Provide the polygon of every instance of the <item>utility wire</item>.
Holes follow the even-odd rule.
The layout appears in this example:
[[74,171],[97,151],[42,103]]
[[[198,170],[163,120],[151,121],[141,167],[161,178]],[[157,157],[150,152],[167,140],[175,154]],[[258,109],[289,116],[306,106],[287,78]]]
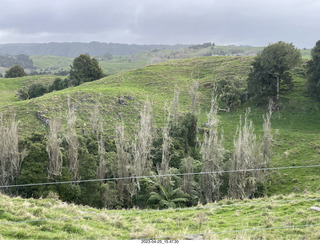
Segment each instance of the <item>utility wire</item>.
[[166,177],[179,176],[195,175],[216,174],[228,173],[245,172],[261,171],[274,170],[295,169],[306,168],[311,168],[320,167],[320,165],[311,165],[307,166],[300,166],[278,167],[267,168],[247,169],[234,170],[216,171],[205,172],[189,173],[167,174],[160,175],[138,176],[121,177],[107,178],[100,179],[78,180],[71,181],[51,182],[34,183],[26,184],[4,185],[0,185],[0,189],[3,188],[25,187],[33,186],[52,185],[76,183],[93,182],[105,181],[126,180],[131,179],[152,178]]
[[198,233],[186,235],[179,235],[169,236],[155,237],[144,239],[143,240],[163,239],[175,238],[179,237],[196,236],[200,236],[216,234],[236,233],[241,232],[246,232],[257,231],[268,230],[285,229],[302,228],[309,227],[320,226],[320,224],[312,224],[308,225],[304,225],[286,226],[271,227],[265,228],[260,228],[248,229],[244,229],[228,231],[211,232],[203,233]]
[[141,214],[148,213],[166,212],[173,211],[177,212],[178,211],[198,210],[207,209],[219,208],[232,207],[237,207],[241,206],[271,204],[285,203],[289,202],[293,203],[297,202],[316,201],[320,201],[320,198],[310,198],[308,199],[284,200],[274,201],[270,201],[251,203],[230,204],[220,205],[207,206],[195,207],[179,208],[171,209],[153,210],[149,210],[133,212],[123,212],[107,214],[99,214],[82,216],[64,217],[50,218],[40,219],[26,220],[16,221],[4,222],[0,222],[0,225],[5,225],[23,223],[40,222],[51,221],[64,220],[75,219],[84,218],[103,217],[125,215]]

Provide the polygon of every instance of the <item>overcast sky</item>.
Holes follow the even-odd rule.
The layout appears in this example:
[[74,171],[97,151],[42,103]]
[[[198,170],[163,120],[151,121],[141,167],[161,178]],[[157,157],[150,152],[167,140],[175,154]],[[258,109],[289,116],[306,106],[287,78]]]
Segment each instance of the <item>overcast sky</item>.
[[209,42],[213,42],[219,45],[227,45],[231,44],[240,45],[265,46],[278,41],[293,42],[293,44],[301,48],[305,47],[309,48],[314,46],[316,41],[320,39],[320,0],[315,0],[0,0],[0,43],[55,42],[92,42],[90,41],[145,44],[191,44]]

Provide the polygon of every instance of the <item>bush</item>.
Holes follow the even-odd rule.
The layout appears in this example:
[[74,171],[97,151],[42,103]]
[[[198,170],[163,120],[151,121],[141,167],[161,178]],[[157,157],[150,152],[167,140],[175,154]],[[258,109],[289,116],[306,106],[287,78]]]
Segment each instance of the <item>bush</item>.
[[49,88],[50,93],[51,92],[55,90],[57,91],[60,90],[64,89],[69,87],[69,80],[67,79],[62,80],[61,78],[56,78],[53,83]]
[[46,87],[44,85],[40,84],[32,84],[29,88],[28,90],[29,98],[33,98],[41,96],[48,92]]

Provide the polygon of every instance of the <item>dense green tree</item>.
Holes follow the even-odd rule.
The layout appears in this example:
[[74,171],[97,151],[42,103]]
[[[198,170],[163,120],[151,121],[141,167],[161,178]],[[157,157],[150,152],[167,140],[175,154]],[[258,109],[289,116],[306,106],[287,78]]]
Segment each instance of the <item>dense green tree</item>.
[[6,71],[5,76],[5,78],[13,78],[27,76],[27,74],[24,70],[23,67],[19,66],[20,65],[16,65],[10,68],[10,69]]
[[301,54],[299,50],[295,48],[291,42],[290,44],[280,41],[281,42],[274,43],[263,49],[262,53],[257,55],[253,63],[252,64],[253,68],[250,73],[248,79],[248,91],[250,96],[257,98],[261,100],[270,98],[275,97],[277,101],[279,100],[280,88],[280,83],[287,84],[292,86],[292,78],[289,72],[292,68],[296,66],[301,60]]
[[28,92],[29,98],[33,98],[41,96],[48,92],[47,88],[43,85],[40,83],[35,83],[33,84],[29,87]]
[[316,43],[316,44],[312,50],[311,51],[311,60],[308,61],[307,66],[308,86],[308,93],[320,100],[320,41],[319,39]]
[[[48,180],[48,175],[47,171],[48,165],[48,156],[46,150],[46,140],[44,135],[39,133],[33,133],[32,135],[21,142],[21,147],[26,148],[28,154],[22,162],[20,174],[17,180],[17,184],[25,184],[47,182]],[[18,188],[18,194],[24,197],[31,197],[38,198],[47,195],[48,191],[51,188],[44,186],[30,186],[28,187],[22,187]]]
[[73,81],[74,85],[78,85],[84,82],[88,82],[100,79],[105,76],[98,62],[95,58],[91,58],[89,55],[83,54],[73,60],[73,64],[71,65],[70,74],[70,79]]
[[63,79],[63,80],[60,78],[56,78],[52,84],[49,88],[50,93],[51,92],[55,90],[56,91],[61,90],[67,88],[68,88],[69,84],[69,79]]

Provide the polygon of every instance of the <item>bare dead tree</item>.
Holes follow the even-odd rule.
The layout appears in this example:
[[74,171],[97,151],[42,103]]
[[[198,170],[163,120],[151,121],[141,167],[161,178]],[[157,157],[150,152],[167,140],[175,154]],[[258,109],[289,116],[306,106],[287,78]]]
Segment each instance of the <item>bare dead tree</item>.
[[48,177],[51,178],[61,175],[62,169],[62,155],[60,146],[62,141],[62,140],[59,135],[60,127],[60,121],[57,119],[52,119],[50,120],[49,129],[50,127],[48,138],[48,142],[46,148],[46,150],[48,154]]
[[3,117],[0,113],[0,135],[1,133],[0,142],[0,181],[1,185],[5,185],[14,184],[20,172],[22,162],[24,158],[27,154],[25,150],[19,152],[18,128],[19,122],[15,122],[15,115],[12,115],[8,120],[6,124]]
[[[246,112],[243,127],[240,117],[240,122],[236,135],[234,139],[234,151],[232,160],[231,165],[231,169],[236,171],[244,169],[253,169],[262,167],[261,144],[257,141],[256,136],[254,133],[253,125],[251,120],[248,120],[248,116],[250,112],[249,108]],[[230,174],[229,183],[229,188],[228,192],[230,198],[235,199],[242,199],[252,197],[255,192],[257,188],[258,183],[261,178],[261,171],[245,171],[243,172],[234,172]]]
[[66,140],[68,144],[68,154],[67,152],[69,163],[69,170],[72,172],[74,181],[79,179],[79,165],[78,152],[79,144],[76,132],[75,125],[77,117],[76,114],[74,106],[72,106],[70,101],[70,97],[68,97],[68,104],[67,125],[67,130],[65,136]]
[[[154,131],[152,115],[152,107],[148,98],[145,103],[144,107],[140,114],[140,122],[136,132],[135,137],[132,143],[132,159],[133,165],[132,172],[134,176],[150,175],[152,163],[151,158],[151,152],[153,144],[154,136]],[[139,181],[137,181],[138,187],[139,189]]]
[[176,126],[178,122],[179,115],[178,111],[179,103],[180,90],[178,86],[176,84],[174,91],[174,96],[173,100],[171,104],[171,109],[172,123],[175,127]]
[[[116,138],[115,142],[117,151],[118,171],[117,173],[119,178],[128,177],[130,176],[130,169],[131,171],[130,162],[130,156],[128,146],[128,142],[126,141],[125,134],[125,130],[123,121],[122,120],[121,125],[116,125]],[[128,179],[124,179],[117,182],[117,186],[119,197],[119,199],[123,202],[130,200],[128,198],[129,194],[132,197],[135,193],[134,189],[135,190],[136,188],[132,181]]]
[[[189,91],[190,99],[191,99],[192,111],[192,115],[196,116],[197,117],[196,134],[196,144],[199,145],[199,125],[198,127],[199,120],[199,116],[201,112],[201,110],[200,106],[198,106],[198,100],[199,96],[197,92],[199,87],[199,82],[200,81],[196,80],[194,81],[193,81],[192,85]],[[197,112],[197,107],[198,107],[198,111]]]
[[[223,166],[224,153],[223,138],[223,132],[219,136],[218,130],[218,126],[219,122],[217,114],[218,110],[218,98],[216,94],[216,90],[214,88],[211,102],[211,106],[209,114],[207,115],[208,119],[207,125],[208,131],[204,133],[204,139],[200,151],[204,165],[202,171],[206,172],[217,171],[222,170]],[[220,197],[220,188],[222,184],[221,174],[217,173],[218,174],[207,174],[201,175],[200,179],[200,183],[203,194],[207,202],[212,202],[218,200]]]
[[106,162],[105,156],[106,152],[105,147],[105,143],[103,139],[104,130],[102,121],[101,120],[99,124],[98,141],[98,149],[99,163],[97,169],[97,176],[100,180],[101,179],[105,178],[105,174],[107,173]]
[[[192,175],[184,175],[183,178],[182,186],[182,190],[191,196],[193,195],[193,190],[194,176]],[[193,166],[194,160],[192,157],[188,157],[182,160],[182,167],[183,173],[193,173]]]
[[198,96],[197,91],[199,87],[199,82],[200,81],[196,80],[194,81],[193,81],[192,85],[189,91],[190,99],[191,99],[192,109],[192,114],[195,115],[196,113],[198,101],[199,94]]
[[[160,165],[157,165],[157,170],[159,174],[168,174],[169,170],[169,165],[171,158],[172,157],[170,153],[171,141],[170,133],[171,127],[170,120],[171,122],[171,114],[165,103],[164,123],[162,131],[162,141],[163,139],[162,146],[162,160]],[[160,178],[161,184],[163,185],[169,182],[170,182],[170,177],[166,177],[166,179],[162,178]]]
[[100,122],[99,124],[100,118],[99,103],[97,102],[94,106],[94,107],[91,113],[90,120],[91,127],[92,131],[92,134],[97,134],[97,135],[99,134],[100,126]]

